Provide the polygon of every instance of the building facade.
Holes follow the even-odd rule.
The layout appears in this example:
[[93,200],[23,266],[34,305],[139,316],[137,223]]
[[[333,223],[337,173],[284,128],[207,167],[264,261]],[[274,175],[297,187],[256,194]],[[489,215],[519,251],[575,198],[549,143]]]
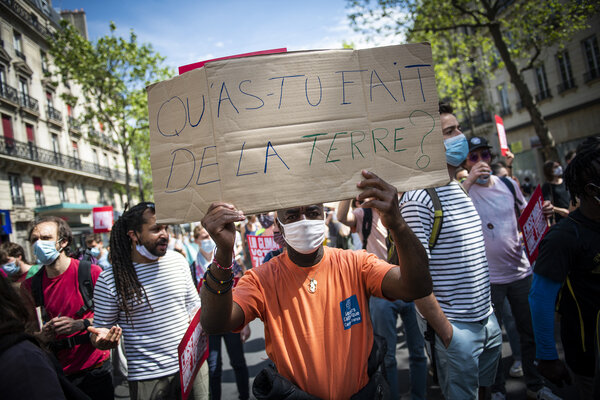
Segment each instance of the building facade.
[[[573,150],[587,137],[600,135],[600,15],[592,15],[589,21],[590,27],[577,33],[562,49],[555,47],[545,49],[540,55],[534,68],[524,72],[523,76],[555,140],[561,164],[566,165],[564,157],[569,150]],[[499,153],[498,137],[493,114],[502,116],[510,148],[515,155],[514,172],[519,179],[530,177],[533,184],[544,183],[542,167],[544,161],[540,150],[541,146],[526,109],[522,107],[519,95],[511,83],[507,71],[497,68],[494,72],[494,76],[485,83],[483,104],[488,104],[473,114],[472,133],[487,138]]]
[[[92,207],[111,205],[118,211],[123,209],[125,199],[122,191],[125,181],[123,160],[115,136],[97,126],[83,126],[78,119],[78,111],[82,109],[81,105],[68,103],[63,100],[62,93],[78,99],[80,92],[77,85],[52,75],[53,68],[48,49],[61,17],[47,0],[0,0],[0,116],[2,120],[0,131],[0,214],[2,218],[1,242],[9,240],[21,244],[30,255],[26,229],[28,223],[37,215],[56,215],[66,220],[73,229],[76,245],[81,245],[85,234],[92,232]],[[64,12],[87,39],[84,11]]]

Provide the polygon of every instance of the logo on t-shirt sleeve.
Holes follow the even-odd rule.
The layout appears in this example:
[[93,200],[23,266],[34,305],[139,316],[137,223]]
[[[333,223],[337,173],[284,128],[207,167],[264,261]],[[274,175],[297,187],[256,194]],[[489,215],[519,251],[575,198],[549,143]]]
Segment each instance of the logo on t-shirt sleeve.
[[362,317],[360,309],[356,295],[352,295],[352,296],[340,302],[341,314],[343,324],[345,330],[350,328],[352,325],[357,324],[362,322]]

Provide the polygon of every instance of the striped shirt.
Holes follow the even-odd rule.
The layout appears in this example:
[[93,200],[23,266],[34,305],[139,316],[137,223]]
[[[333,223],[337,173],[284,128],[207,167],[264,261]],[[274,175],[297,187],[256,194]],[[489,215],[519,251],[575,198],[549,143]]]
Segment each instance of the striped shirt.
[[193,283],[187,262],[182,255],[173,251],[167,251],[166,255],[151,263],[141,264],[133,264],[140,282],[146,292],[149,301],[133,304],[132,321],[126,319],[125,312],[119,309],[113,271],[114,266],[106,269],[100,274],[94,290],[94,301],[95,307],[94,326],[109,328],[116,324],[122,327],[129,374],[128,379],[132,381],[154,379],[173,374],[178,371],[178,355],[177,348],[195,312],[200,305],[200,300]]
[[429,266],[433,284],[433,292],[448,319],[465,322],[479,321],[489,316],[492,312],[488,266],[480,218],[471,200],[462,189],[457,181],[453,181],[447,185],[435,189],[441,202],[443,214],[443,222],[435,247],[429,252],[428,244],[434,220],[434,209],[432,200],[425,190],[408,191],[401,197],[400,204],[402,216],[426,249],[429,257]]

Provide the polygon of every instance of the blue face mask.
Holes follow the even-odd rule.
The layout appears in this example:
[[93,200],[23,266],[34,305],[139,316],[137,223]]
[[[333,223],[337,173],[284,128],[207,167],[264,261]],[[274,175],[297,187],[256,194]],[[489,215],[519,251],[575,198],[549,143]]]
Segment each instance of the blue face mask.
[[8,276],[12,276],[16,275],[20,271],[20,267],[14,262],[10,262],[3,265],[2,264],[2,268]]
[[446,159],[448,164],[455,167],[459,166],[466,158],[469,152],[468,147],[468,142],[464,134],[461,134],[444,140],[444,145],[446,149]]
[[94,247],[90,249],[90,253],[94,258],[98,258],[99,257],[101,252],[99,248],[95,247]]
[[214,242],[210,239],[204,239],[206,240],[202,240],[200,244],[203,251],[208,253],[214,250]]
[[490,178],[490,175],[484,175],[486,176],[481,176],[476,179],[476,184],[482,185],[486,185]]
[[33,246],[34,252],[37,258],[41,264],[45,265],[49,265],[53,263],[58,257],[60,253],[56,248],[56,241],[37,240]]

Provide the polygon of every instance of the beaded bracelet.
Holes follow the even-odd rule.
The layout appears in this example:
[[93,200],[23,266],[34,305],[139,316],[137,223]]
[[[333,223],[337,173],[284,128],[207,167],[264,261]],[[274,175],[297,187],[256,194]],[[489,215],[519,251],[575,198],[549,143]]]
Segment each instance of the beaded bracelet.
[[217,258],[213,258],[212,264],[216,265],[217,267],[218,268],[222,270],[231,271],[233,268],[233,263],[231,263],[229,267],[224,267],[219,264],[216,259]]
[[202,287],[205,288],[214,294],[221,295],[227,293],[232,288],[234,284],[233,279],[230,283],[227,288],[226,288],[222,290],[216,290],[210,287],[206,279],[207,278],[204,278]]
[[234,275],[235,274],[231,273],[230,279],[226,280],[220,280],[215,277],[210,270],[210,268],[208,268],[206,272],[206,276],[207,275],[214,281],[222,285],[224,284],[228,284],[233,281],[234,277]]

